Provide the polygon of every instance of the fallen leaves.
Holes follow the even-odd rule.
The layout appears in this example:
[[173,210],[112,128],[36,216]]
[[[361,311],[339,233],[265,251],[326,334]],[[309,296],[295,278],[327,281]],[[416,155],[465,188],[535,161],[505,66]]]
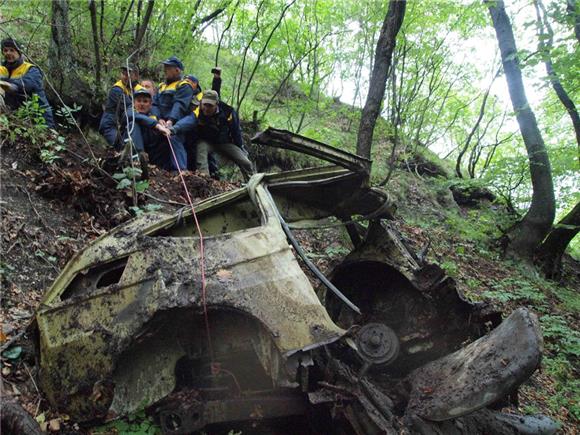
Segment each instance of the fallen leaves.
[[228,270],[224,269],[221,269],[217,271],[216,274],[217,277],[220,282],[226,282],[231,280],[232,278],[232,272]]

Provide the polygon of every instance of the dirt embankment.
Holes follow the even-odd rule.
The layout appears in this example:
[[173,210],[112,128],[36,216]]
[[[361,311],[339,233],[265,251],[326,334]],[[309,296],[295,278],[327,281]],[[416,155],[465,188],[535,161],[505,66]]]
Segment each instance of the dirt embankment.
[[[131,188],[117,189],[119,180],[111,176],[123,171],[112,152],[95,146],[93,151],[97,160],[91,158],[85,142],[76,135],[66,136],[65,149],[52,164],[40,161],[41,144],[33,146],[26,141],[2,139],[0,177],[1,182],[0,205],[1,258],[0,267],[2,292],[0,314],[0,344],[2,351],[2,396],[15,399],[32,415],[46,422],[48,429],[64,428],[75,429],[72,424],[54,410],[49,409],[34,380],[36,367],[32,345],[26,332],[44,293],[73,254],[88,243],[115,226],[149,209],[161,209],[170,212],[186,205],[183,187],[178,174],[165,171],[149,166],[149,187],[134,200]],[[187,171],[184,178],[194,203],[215,194],[236,188],[238,184],[215,180]]]

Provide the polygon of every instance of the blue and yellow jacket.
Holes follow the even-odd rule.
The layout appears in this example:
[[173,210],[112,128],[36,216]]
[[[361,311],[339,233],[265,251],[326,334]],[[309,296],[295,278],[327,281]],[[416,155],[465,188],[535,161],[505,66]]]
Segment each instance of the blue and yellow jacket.
[[[111,146],[119,146],[119,142],[122,135],[122,131],[126,123],[126,113],[132,110],[132,91],[119,79],[113,86],[109,92],[99,126],[99,131]],[[142,89],[142,85],[136,84],[133,89],[136,90]]]
[[52,110],[49,104],[44,90],[43,81],[43,76],[41,70],[33,64],[25,62],[21,56],[17,61],[11,64],[4,61],[0,67],[0,80],[4,80],[17,86],[18,90],[15,92],[6,93],[5,100],[9,107],[16,109],[22,105],[24,101],[34,95],[38,96],[40,106],[44,111],[44,117],[49,128],[55,128]]
[[212,144],[232,143],[238,146],[239,148],[244,149],[240,125],[237,113],[232,107],[220,101],[218,105],[219,108],[217,113],[210,117],[205,116],[198,106],[196,107],[191,114],[177,123],[174,127],[175,134],[186,133],[184,132],[195,131],[197,139],[204,140]]
[[109,93],[107,99],[105,106],[105,111],[106,113],[118,115],[123,114],[125,109],[130,109],[132,105],[131,95],[133,91],[143,89],[142,85],[136,84],[132,91],[120,80],[114,84]]
[[153,101],[153,108],[152,112],[160,119],[171,120],[174,124],[181,119],[188,115],[191,111],[193,95],[193,89],[186,80],[178,80],[171,83],[161,83],[157,93]]

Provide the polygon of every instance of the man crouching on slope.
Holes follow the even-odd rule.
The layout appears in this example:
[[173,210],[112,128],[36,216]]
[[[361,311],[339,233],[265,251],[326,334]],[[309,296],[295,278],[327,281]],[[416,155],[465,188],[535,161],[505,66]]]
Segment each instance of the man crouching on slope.
[[195,135],[196,143],[196,165],[199,172],[209,175],[208,160],[208,151],[214,151],[231,160],[240,167],[245,180],[249,179],[254,172],[253,165],[249,159],[243,145],[241,131],[237,114],[232,107],[220,101],[217,91],[209,90],[204,93],[200,105],[189,115],[170,128],[173,134],[178,135],[188,132]]
[[44,89],[42,72],[37,66],[25,61],[22,55],[20,47],[14,39],[9,38],[2,40],[1,45],[2,53],[4,61],[0,67],[0,86],[4,89],[5,93],[4,99],[7,106],[13,110],[17,109],[28,99],[36,95],[46,123],[48,127],[54,129],[55,127],[52,110],[48,102]]

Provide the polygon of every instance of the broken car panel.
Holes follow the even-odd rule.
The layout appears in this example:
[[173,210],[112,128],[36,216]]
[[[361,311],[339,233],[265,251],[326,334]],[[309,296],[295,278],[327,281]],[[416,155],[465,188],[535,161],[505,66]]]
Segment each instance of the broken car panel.
[[[133,220],[103,236],[75,255],[48,291],[37,314],[42,388],[53,405],[81,422],[124,415],[144,408],[156,415],[164,433],[189,433],[213,424],[300,416],[317,409],[348,425],[353,433],[397,432],[401,423],[394,415],[402,409],[409,427],[429,427],[442,421],[464,417],[502,398],[506,391],[496,386],[505,376],[492,377],[480,391],[449,385],[456,373],[448,365],[459,364],[483,377],[496,365],[488,349],[493,347],[497,359],[509,353],[512,389],[525,380],[539,363],[541,338],[533,315],[524,310],[483,339],[486,326],[499,324],[499,317],[485,306],[471,304],[458,293],[452,280],[437,266],[420,262],[390,225],[395,209],[386,192],[369,187],[370,161],[288,132],[270,129],[254,138],[256,142],[297,150],[328,161],[332,166],[253,176],[246,187],[199,202],[195,210],[204,236],[205,288],[202,284],[199,242],[191,211],[183,210],[174,215],[149,214]],[[356,248],[329,276],[331,283],[314,290],[287,238],[292,238],[289,224],[334,216],[343,221]],[[499,333],[507,328],[528,339],[526,350],[508,353],[509,337]],[[439,378],[430,387],[434,394],[429,401],[420,397],[430,369],[441,366]],[[449,389],[468,406],[461,410],[455,402],[440,398]],[[363,233],[353,222],[353,216],[364,216],[372,222]],[[511,431],[509,419],[502,419],[502,426]]]

